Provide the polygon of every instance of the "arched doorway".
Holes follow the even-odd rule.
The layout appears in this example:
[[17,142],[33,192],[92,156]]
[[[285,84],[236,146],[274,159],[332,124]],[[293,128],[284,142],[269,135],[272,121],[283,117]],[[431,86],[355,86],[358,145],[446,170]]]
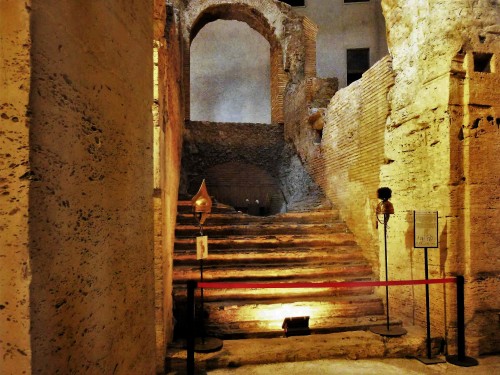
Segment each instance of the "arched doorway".
[[190,112],[190,119],[196,121],[251,123],[271,123],[270,78],[270,46],[268,42],[263,36],[243,22],[218,20],[207,24],[197,35],[191,44],[190,83],[191,103]]

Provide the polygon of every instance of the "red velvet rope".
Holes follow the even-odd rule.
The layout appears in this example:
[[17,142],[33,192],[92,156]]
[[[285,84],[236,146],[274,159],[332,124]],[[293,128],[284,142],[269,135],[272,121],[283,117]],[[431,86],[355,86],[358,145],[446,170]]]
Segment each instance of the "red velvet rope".
[[445,278],[441,279],[419,280],[401,280],[384,282],[386,281],[367,281],[345,282],[322,282],[318,283],[308,282],[280,283],[262,283],[240,282],[198,282],[196,287],[207,289],[230,289],[265,288],[344,288],[365,287],[386,286],[409,285],[439,284],[450,283],[456,283],[456,278]]

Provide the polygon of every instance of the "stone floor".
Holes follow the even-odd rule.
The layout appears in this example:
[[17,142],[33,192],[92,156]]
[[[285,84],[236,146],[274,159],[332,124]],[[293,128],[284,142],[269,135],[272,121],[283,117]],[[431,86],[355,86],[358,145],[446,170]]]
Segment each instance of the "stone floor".
[[206,372],[210,375],[266,375],[270,374],[277,375],[327,375],[331,374],[340,375],[374,375],[378,374],[389,375],[397,375],[438,374],[469,375],[489,375],[500,374],[500,356],[490,356],[479,358],[479,365],[474,367],[458,367],[448,363],[443,363],[430,365],[426,365],[415,359],[381,359],[351,360],[339,359],[286,363],[263,365],[243,366],[239,368],[223,369],[219,369]]
[[[386,338],[367,331],[358,331],[297,337],[265,339],[225,340],[222,351],[209,354],[196,354],[196,374],[220,375],[225,374],[258,375],[271,374],[275,375],[330,374],[382,374],[386,375],[397,374],[465,374],[469,375],[490,374],[500,374],[500,356],[479,357],[479,366],[466,368],[455,366],[449,363],[426,365],[413,358],[425,356],[425,330],[415,327],[404,327],[408,329],[408,334],[395,338]],[[169,369],[166,374],[173,375],[186,374],[186,350],[180,346],[169,349]],[[437,353],[443,349],[440,338],[435,338],[433,342],[433,350],[438,358],[444,358]]]

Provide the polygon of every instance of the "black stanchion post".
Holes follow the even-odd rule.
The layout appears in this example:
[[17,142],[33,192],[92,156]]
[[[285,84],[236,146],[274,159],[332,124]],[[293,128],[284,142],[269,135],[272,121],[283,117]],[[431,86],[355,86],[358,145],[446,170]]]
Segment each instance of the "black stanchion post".
[[[431,346],[430,313],[430,301],[429,284],[425,284],[426,296],[426,330],[427,336],[426,340],[427,348],[427,358],[430,359],[432,358]],[[428,249],[424,247],[425,265],[425,279],[428,280]]]
[[465,283],[464,276],[458,275],[456,284],[457,292],[457,347],[458,355],[446,356],[447,362],[448,362],[458,366],[469,367],[478,365],[478,361],[471,357],[467,357],[465,353],[465,300],[464,285]]
[[[426,300],[426,346],[427,357],[421,358],[416,358],[421,362],[428,365],[431,364],[444,363],[445,361],[439,358],[432,356],[432,341],[431,337],[430,306],[430,299],[429,284],[427,283],[425,284]],[[426,246],[424,249],[425,264],[424,262],[425,268],[425,281],[429,280],[428,269],[428,249]]]
[[195,295],[196,281],[190,280],[187,284],[187,364],[187,375],[194,375],[195,359],[194,361],[195,345]]

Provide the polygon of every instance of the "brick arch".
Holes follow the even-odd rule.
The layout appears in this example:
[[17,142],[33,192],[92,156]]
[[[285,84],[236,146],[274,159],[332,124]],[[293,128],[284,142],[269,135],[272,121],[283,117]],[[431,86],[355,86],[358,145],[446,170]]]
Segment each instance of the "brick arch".
[[283,96],[287,83],[302,80],[307,73],[315,76],[315,48],[307,48],[306,46],[315,45],[316,37],[316,32],[304,32],[311,29],[311,22],[304,17],[295,14],[290,6],[274,0],[194,0],[189,2],[183,14],[182,30],[184,49],[183,53],[184,65],[183,69],[184,81],[185,117],[189,120],[190,112],[190,46],[192,41],[205,25],[216,20],[236,20],[246,23],[269,41],[271,48],[271,123],[283,123]]

